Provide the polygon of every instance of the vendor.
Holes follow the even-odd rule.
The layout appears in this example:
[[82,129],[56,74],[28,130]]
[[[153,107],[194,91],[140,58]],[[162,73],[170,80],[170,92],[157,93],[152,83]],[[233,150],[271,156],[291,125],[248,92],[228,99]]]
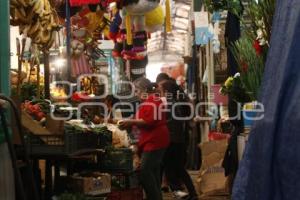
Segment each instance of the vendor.
[[163,158],[165,151],[169,144],[169,133],[164,113],[163,114],[161,108],[163,103],[159,97],[154,94],[155,89],[152,84],[148,79],[141,77],[134,82],[136,94],[142,102],[138,109],[136,114],[135,119],[130,119],[122,120],[118,123],[121,128],[126,128],[135,126],[140,130],[138,147],[139,149],[139,155],[141,159],[140,170],[140,181],[145,191],[147,198],[145,199],[156,200],[162,200],[160,174],[160,170]]
[[93,120],[95,124],[99,124],[104,122],[116,124],[118,120],[122,119],[122,113],[120,107],[119,109],[120,103],[119,105],[120,101],[113,95],[107,95],[104,101],[104,104],[107,106],[103,109],[105,114],[101,114],[101,116],[96,115]]

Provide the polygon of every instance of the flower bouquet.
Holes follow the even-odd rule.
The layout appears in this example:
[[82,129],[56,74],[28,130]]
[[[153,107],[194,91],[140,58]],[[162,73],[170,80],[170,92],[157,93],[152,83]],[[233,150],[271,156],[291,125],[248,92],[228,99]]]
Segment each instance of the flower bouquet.
[[234,77],[229,77],[222,86],[219,92],[224,95],[228,95],[236,101],[242,103],[250,102],[252,100],[250,96],[251,96],[246,90],[246,89],[243,84],[242,81],[240,73],[236,73]]

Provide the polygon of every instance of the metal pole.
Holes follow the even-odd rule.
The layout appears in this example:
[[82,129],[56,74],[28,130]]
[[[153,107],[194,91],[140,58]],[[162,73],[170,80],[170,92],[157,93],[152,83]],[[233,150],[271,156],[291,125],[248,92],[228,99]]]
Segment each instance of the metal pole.
[[66,0],[66,30],[67,34],[66,41],[67,59],[67,77],[68,81],[71,81],[71,26],[70,11],[70,7],[69,2],[70,1]]

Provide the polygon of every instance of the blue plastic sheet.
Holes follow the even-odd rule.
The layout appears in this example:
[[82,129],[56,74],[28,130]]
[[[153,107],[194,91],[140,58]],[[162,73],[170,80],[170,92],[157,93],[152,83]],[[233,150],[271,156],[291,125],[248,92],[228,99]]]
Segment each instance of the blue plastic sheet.
[[233,200],[300,200],[300,0],[278,0],[273,25],[271,42],[271,46],[268,57],[264,76],[260,101],[265,105],[265,115],[264,119],[255,123],[248,142],[243,159],[240,164],[233,191]]

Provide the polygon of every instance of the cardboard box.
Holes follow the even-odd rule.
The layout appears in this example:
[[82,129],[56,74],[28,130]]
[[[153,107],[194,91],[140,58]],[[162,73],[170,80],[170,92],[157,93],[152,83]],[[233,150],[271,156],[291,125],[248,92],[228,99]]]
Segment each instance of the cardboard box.
[[74,191],[83,193],[83,194],[95,196],[96,195],[106,194],[111,192],[111,176],[108,174],[97,173],[93,173],[88,176],[72,176],[71,179],[72,189],[73,187]]

